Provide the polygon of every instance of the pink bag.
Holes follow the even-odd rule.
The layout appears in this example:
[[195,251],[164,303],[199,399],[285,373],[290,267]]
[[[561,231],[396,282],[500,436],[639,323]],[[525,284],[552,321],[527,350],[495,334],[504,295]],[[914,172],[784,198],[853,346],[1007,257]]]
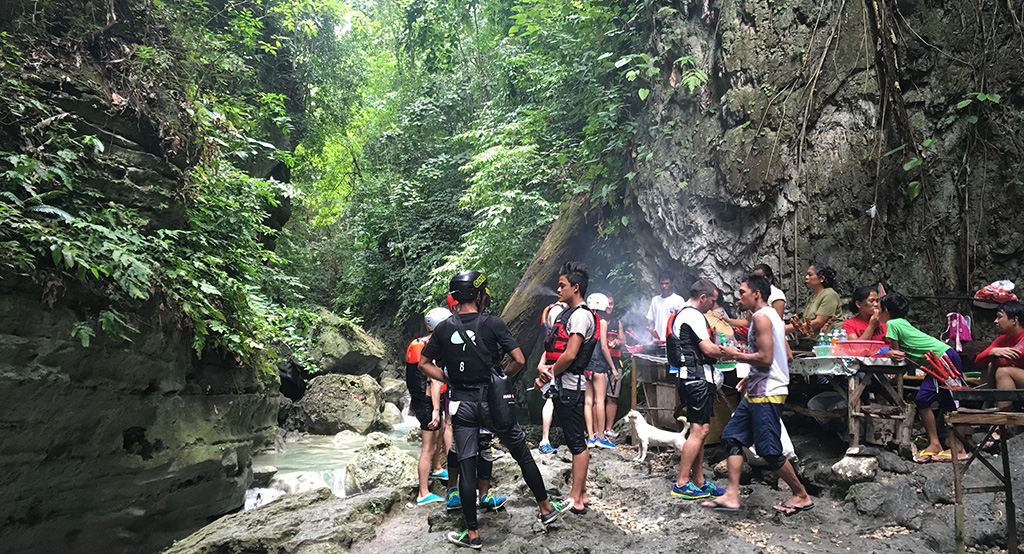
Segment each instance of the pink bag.
[[971,328],[971,318],[959,313],[954,312],[947,314],[947,330],[942,334],[946,336],[945,341],[948,344],[954,345],[957,352],[962,351],[961,341],[972,341]]

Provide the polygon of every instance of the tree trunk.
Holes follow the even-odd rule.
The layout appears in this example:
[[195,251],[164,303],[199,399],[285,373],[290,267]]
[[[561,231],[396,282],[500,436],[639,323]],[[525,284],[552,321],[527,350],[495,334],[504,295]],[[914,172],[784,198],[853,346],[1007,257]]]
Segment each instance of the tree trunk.
[[529,265],[501,315],[528,359],[542,332],[540,318],[543,307],[556,300],[548,291],[557,287],[558,271],[566,261],[582,258],[583,246],[589,245],[592,238],[592,231],[586,228],[586,217],[590,207],[589,195],[579,193],[563,205],[559,218],[555,222]]

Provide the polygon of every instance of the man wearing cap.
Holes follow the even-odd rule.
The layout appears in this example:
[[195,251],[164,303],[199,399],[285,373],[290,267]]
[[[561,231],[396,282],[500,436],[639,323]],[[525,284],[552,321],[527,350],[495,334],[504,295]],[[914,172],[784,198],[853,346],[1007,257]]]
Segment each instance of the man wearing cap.
[[[492,367],[500,365],[505,355],[510,355],[513,360],[504,370],[506,374],[514,374],[526,360],[503,320],[483,313],[490,302],[486,276],[473,270],[459,272],[450,282],[451,296],[459,303],[453,316],[437,325],[421,356],[420,367],[429,377],[450,382],[453,433],[458,455],[460,474],[460,496],[464,499],[476,498],[476,482],[479,429],[483,427],[492,429],[521,468],[524,480],[534,495],[540,509],[539,521],[546,526],[562,514],[563,505],[550,502],[541,474],[526,443],[525,434],[517,423],[507,430],[495,430],[487,400],[487,395]],[[476,513],[477,505],[473,502],[463,502],[462,509],[468,530],[448,533],[447,539],[456,545],[477,549],[482,548]],[[447,376],[439,365],[448,368]]]

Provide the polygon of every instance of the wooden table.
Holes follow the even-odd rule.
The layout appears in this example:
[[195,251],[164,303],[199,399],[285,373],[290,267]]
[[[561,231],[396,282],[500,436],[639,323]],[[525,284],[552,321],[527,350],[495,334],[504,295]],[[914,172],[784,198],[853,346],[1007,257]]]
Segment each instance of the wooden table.
[[[945,416],[945,421],[951,436],[956,436],[964,446],[969,457],[961,463],[956,455],[951,458],[954,474],[955,510],[955,524],[954,535],[957,554],[965,554],[965,523],[963,499],[964,494],[980,493],[1005,492],[1005,504],[1007,553],[1018,552],[1018,539],[1016,525],[1016,517],[1006,437],[1006,426],[1024,425],[1024,413],[966,409],[962,408]],[[960,401],[1024,401],[1024,390],[977,389],[952,390],[953,398]],[[981,462],[998,480],[1000,484],[980,487],[964,487],[962,483],[963,476],[975,460]],[[985,437],[978,445],[973,443],[968,436],[962,435],[956,427],[964,425],[980,425],[989,427]],[[1001,463],[1000,472],[981,448],[998,430],[999,434],[997,441]]]
[[[898,444],[909,447],[915,410],[913,406],[904,401],[904,374],[915,369],[904,363],[897,363],[888,358],[832,356],[796,358],[789,365],[790,375],[824,376],[834,389],[847,400],[848,407],[847,411],[850,452],[854,452],[859,448],[861,420],[867,418],[896,421],[896,427],[893,438]],[[873,381],[878,383],[880,393],[872,404],[863,404],[861,398],[866,388]],[[828,417],[832,414],[823,414],[796,407],[794,411],[818,417]],[[895,375],[895,388],[889,379],[889,375]]]

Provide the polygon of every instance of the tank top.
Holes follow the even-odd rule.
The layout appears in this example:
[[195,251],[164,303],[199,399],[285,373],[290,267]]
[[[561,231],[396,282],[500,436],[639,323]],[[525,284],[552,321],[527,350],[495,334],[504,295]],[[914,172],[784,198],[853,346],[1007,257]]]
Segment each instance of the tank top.
[[[770,319],[772,327],[773,349],[771,365],[766,367],[751,365],[751,371],[748,378],[747,395],[752,401],[776,402],[783,403],[788,392],[789,375],[785,336],[785,327],[776,310],[767,304],[753,315],[762,314]],[[751,353],[757,353],[757,334],[756,327],[752,319],[748,334],[748,344]]]

